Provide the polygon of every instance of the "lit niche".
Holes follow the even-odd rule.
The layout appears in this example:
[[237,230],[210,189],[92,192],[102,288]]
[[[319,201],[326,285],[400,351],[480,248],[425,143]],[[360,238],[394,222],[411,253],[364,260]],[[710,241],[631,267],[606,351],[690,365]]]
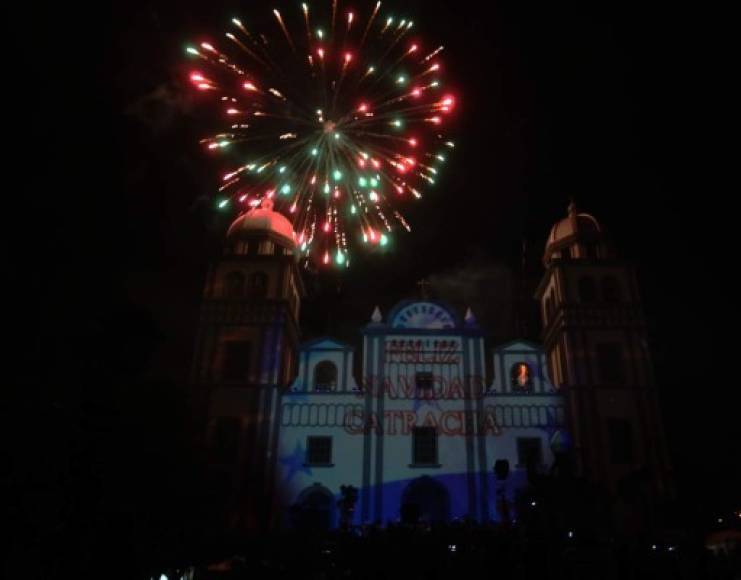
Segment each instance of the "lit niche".
[[511,368],[511,384],[513,391],[526,392],[531,392],[533,387],[532,373],[531,368],[527,363],[521,362],[516,362]]

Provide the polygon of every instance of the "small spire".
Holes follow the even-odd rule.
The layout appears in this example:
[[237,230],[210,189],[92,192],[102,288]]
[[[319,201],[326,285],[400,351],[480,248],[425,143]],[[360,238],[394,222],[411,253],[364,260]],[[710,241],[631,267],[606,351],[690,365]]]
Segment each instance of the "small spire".
[[378,324],[382,322],[382,314],[379,307],[377,306],[376,306],[372,314],[371,319],[372,322]]
[[477,320],[470,307],[468,307],[464,317],[464,321],[466,326],[476,326],[477,324]]

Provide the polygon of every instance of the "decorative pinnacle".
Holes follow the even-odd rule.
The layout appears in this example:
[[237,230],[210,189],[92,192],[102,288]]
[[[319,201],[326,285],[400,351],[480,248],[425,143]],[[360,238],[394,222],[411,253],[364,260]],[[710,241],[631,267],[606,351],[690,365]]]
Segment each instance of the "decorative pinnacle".
[[373,312],[371,317],[371,321],[374,323],[381,323],[382,321],[382,315],[379,307],[377,306],[376,306]]

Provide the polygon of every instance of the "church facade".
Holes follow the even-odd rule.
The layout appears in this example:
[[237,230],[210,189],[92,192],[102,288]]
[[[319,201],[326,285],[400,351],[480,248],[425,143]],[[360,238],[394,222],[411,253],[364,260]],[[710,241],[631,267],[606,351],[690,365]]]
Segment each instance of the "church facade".
[[[331,339],[315,340],[301,347],[298,377],[282,399],[278,482],[287,505],[322,505],[322,496],[326,497],[327,515],[334,522],[333,499],[342,484],[359,488],[356,522],[393,521],[401,517],[406,505],[418,507],[420,517],[435,520],[468,517],[484,520],[496,518],[494,462],[507,459],[512,468],[512,490],[522,481],[528,461],[541,470],[553,462],[551,446],[565,425],[563,399],[554,389],[545,370],[545,353],[536,345],[516,341],[487,354],[483,334],[470,311],[464,319],[439,302],[423,300],[401,302],[384,319],[378,310],[363,331],[362,380],[358,384],[352,374],[354,349]],[[485,378],[486,356],[492,356],[496,374],[490,383]]]
[[[327,336],[299,345],[298,316],[302,291],[291,224],[268,205],[243,214],[230,228],[224,254],[209,274],[193,378],[200,397],[213,466],[229,524],[252,529],[261,525],[331,527],[338,525],[337,503],[342,485],[359,489],[353,523],[392,522],[409,515],[434,522],[468,517],[483,521],[502,519],[502,499],[510,500],[527,482],[527,470],[547,471],[558,452],[571,453],[580,473],[610,486],[641,465],[650,469],[659,486],[666,482],[668,467],[633,269],[616,259],[596,219],[570,207],[568,217],[554,226],[546,246],[544,278],[538,290],[544,323],[543,346],[518,339],[487,351],[486,336],[470,309],[462,316],[444,303],[428,299],[402,301],[385,315],[377,308],[361,330],[361,351]],[[507,478],[496,477],[495,466],[506,466]]]

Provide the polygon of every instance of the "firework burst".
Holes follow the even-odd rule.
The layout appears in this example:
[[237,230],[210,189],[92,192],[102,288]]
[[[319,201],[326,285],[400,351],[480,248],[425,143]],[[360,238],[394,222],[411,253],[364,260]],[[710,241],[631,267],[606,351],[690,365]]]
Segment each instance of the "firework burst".
[[202,140],[203,146],[213,154],[223,155],[226,168],[216,202],[219,208],[240,213],[271,198],[279,210],[292,220],[301,252],[321,263],[347,267],[353,246],[388,246],[396,230],[412,230],[400,211],[405,202],[421,198],[423,187],[434,184],[453,144],[442,132],[445,121],[456,106],[456,97],[442,88],[442,46],[427,46],[413,33],[414,22],[381,14],[381,2],[372,5],[363,19],[352,9],[345,10],[334,0],[318,15],[305,2],[291,16],[275,9],[260,31],[234,17],[222,43],[207,39],[185,49],[196,62],[188,78],[195,88],[212,97],[224,122],[218,132]]

